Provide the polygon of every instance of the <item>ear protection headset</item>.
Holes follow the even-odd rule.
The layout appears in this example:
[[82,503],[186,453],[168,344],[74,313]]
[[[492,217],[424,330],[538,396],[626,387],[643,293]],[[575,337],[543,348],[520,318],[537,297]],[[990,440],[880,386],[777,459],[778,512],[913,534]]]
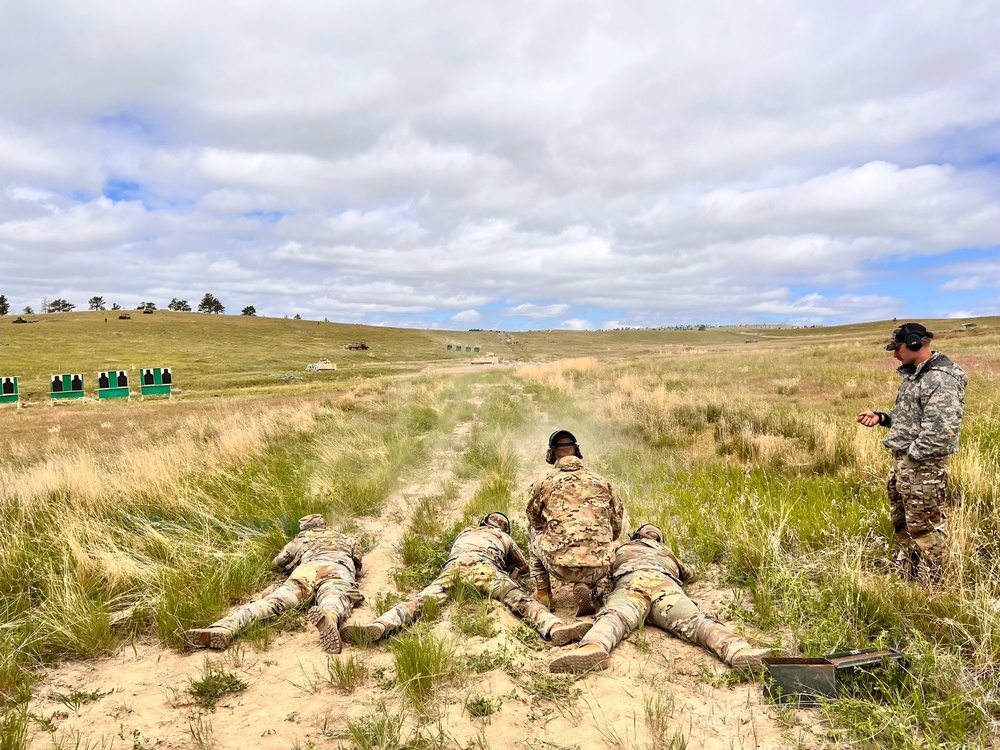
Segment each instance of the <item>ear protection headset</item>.
[[923,337],[918,333],[914,331],[911,331],[906,333],[902,343],[911,351],[919,351],[923,346]]
[[556,460],[555,453],[557,448],[573,446],[575,449],[575,456],[580,459],[584,458],[574,435],[568,431],[564,430],[558,430],[550,435],[545,459],[548,464],[554,464]]
[[489,525],[488,520],[491,515],[495,515],[503,517],[506,524],[506,529],[500,529],[506,533],[509,533],[511,527],[509,519],[504,513],[497,511],[493,511],[487,514],[480,520],[479,526],[485,526]]
[[[631,535],[630,540],[635,541],[645,538],[641,536],[640,532],[648,526],[654,526],[651,524],[644,524],[637,528],[635,532]],[[663,539],[662,532],[660,532],[660,539],[656,540],[663,544]]]

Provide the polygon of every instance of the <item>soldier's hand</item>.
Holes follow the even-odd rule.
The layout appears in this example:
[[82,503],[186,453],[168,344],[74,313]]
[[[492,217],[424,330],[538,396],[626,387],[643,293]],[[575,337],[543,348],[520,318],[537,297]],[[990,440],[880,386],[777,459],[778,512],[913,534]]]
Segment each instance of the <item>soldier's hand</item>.
[[857,422],[862,425],[869,428],[877,426],[879,423],[879,415],[871,411],[864,411],[857,418]]

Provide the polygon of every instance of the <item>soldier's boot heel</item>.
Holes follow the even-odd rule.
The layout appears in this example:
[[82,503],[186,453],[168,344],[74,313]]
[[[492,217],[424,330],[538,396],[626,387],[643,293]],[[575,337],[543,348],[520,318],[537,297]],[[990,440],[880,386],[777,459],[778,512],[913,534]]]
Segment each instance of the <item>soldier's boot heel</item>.
[[596,669],[605,669],[611,655],[598,644],[586,644],[559,656],[552,660],[549,665],[549,671],[553,673],[581,673]]
[[379,623],[373,623],[363,624],[365,625],[356,624],[344,625],[340,630],[340,635],[343,642],[362,646],[366,646],[374,643],[380,640],[384,637],[386,630],[385,626]]
[[337,619],[325,612],[321,608],[314,606],[307,612],[307,620],[318,629],[322,651],[330,653],[341,653],[342,645]]
[[232,632],[226,628],[220,627],[210,627],[201,629],[193,629],[186,631],[186,636],[190,644],[197,648],[210,648],[216,650],[222,650],[229,646],[232,641],[234,636]]
[[552,643],[557,646],[563,646],[569,643],[578,641],[586,635],[593,626],[593,623],[580,621],[570,624],[558,624],[553,626],[548,635]]
[[588,584],[578,582],[574,584],[573,591],[573,596],[574,600],[577,605],[577,616],[581,617],[595,614],[596,610],[593,601],[593,596],[591,588]]
[[756,669],[762,667],[762,659],[773,655],[772,649],[746,647],[738,650],[729,658],[728,663],[732,668],[739,669]]

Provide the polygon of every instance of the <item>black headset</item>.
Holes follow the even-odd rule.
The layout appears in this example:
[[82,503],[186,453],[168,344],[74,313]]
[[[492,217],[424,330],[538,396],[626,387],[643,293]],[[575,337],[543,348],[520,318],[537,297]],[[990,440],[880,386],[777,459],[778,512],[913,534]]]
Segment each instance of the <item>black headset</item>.
[[923,338],[919,333],[912,331],[906,334],[902,343],[911,351],[919,351],[923,346]]
[[488,526],[488,520],[491,515],[495,515],[502,516],[506,522],[507,526],[507,532],[504,533],[509,533],[511,526],[509,519],[504,513],[497,511],[493,511],[487,514],[480,520],[479,526]]

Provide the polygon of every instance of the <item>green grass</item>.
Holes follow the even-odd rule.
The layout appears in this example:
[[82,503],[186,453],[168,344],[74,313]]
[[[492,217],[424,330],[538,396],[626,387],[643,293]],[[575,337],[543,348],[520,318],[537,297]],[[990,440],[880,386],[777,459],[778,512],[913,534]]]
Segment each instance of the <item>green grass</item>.
[[458,669],[454,644],[448,640],[434,635],[425,629],[418,627],[390,642],[390,649],[393,656],[397,684],[412,706],[421,712],[426,712],[430,706],[430,700],[440,685],[458,676]]
[[200,678],[189,680],[187,691],[196,705],[204,709],[213,710],[219,701],[229,695],[241,692],[249,685],[234,673],[219,665],[213,665],[210,659],[206,656]]

